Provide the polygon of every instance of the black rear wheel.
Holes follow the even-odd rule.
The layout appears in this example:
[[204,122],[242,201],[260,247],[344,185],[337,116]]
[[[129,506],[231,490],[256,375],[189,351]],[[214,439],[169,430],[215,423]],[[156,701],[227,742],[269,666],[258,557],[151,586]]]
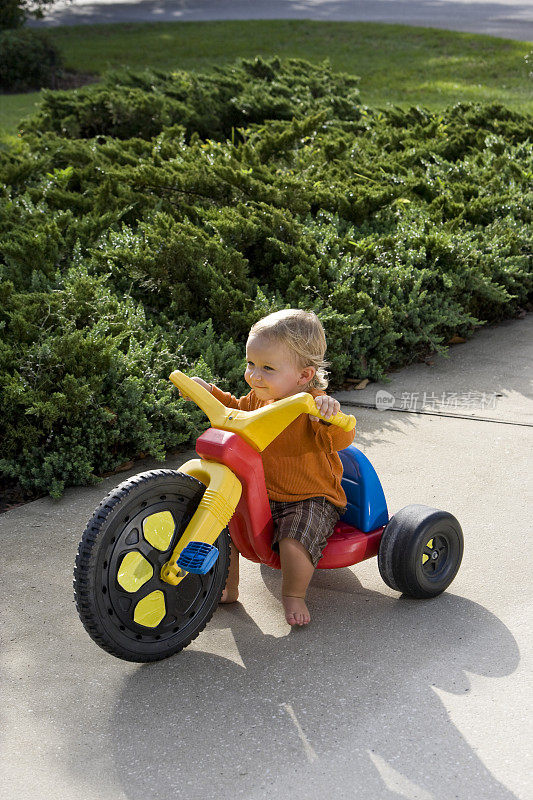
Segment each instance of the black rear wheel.
[[386,527],[381,540],[378,555],[378,566],[382,577],[386,584],[392,588],[414,598],[428,598],[436,596],[441,593],[450,585],[458,571],[463,555],[463,536],[461,526],[455,517],[450,513],[423,505],[409,505],[394,515]]
[[175,587],[161,580],[160,572],[193,515],[205,491],[205,485],[191,476],[172,470],[155,470],[137,475],[122,483],[101,502],[87,526],[78,549],[74,574],[74,591],[76,604],[82,623],[93,640],[106,651],[125,660],[143,662],[159,660],[175,654],[189,644],[203,629],[216,609],[226,582],[229,564],[229,535],[226,528],[215,543],[220,556],[206,575],[189,574]]

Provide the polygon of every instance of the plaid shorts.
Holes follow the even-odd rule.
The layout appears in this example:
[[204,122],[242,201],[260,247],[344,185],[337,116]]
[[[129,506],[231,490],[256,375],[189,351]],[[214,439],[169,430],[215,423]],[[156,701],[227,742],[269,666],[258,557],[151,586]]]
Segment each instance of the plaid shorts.
[[333,532],[334,526],[345,510],[335,506],[324,497],[314,497],[302,501],[290,502],[269,500],[274,524],[274,533],[272,539],[272,549],[279,553],[279,540],[286,537],[294,539],[302,543],[309,553],[315,569],[320,559],[328,539]]

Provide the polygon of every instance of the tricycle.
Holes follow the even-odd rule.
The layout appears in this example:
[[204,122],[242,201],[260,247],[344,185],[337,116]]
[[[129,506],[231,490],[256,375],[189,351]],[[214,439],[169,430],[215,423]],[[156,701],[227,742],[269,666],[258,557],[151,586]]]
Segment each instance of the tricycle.
[[[287,397],[250,412],[228,408],[196,382],[178,370],[169,375],[182,394],[198,404],[212,424],[196,441],[197,459],[188,460],[179,470],[157,469],[141,473],[121,483],[102,500],[87,525],[78,548],[74,576],[74,592],[77,609],[85,629],[98,645],[116,657],[135,662],[149,662],[166,658],[182,650],[205,628],[220,600],[229,570],[230,537],[242,557],[280,569],[279,555],[270,547],[273,526],[260,453],[303,412],[322,418],[311,394],[304,392]],[[347,510],[334,528],[316,568],[321,569],[343,568],[377,555],[380,574],[389,587],[412,598],[432,598],[446,590],[459,570],[463,552],[463,533],[454,515],[422,504],[407,505],[390,518],[380,480],[367,457],[354,444],[339,452],[343,467],[342,485],[347,497]],[[355,417],[340,412],[327,421],[350,431],[356,424]]]

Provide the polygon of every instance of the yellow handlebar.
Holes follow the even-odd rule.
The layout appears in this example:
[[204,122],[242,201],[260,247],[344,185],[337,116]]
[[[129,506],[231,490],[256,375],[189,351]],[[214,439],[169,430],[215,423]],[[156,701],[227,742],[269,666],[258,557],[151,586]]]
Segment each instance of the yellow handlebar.
[[169,377],[183,395],[193,400],[207,415],[213,427],[237,433],[256,449],[262,451],[295,419],[302,413],[310,414],[348,431],[352,430],[356,424],[355,417],[339,412],[327,420],[319,411],[313,398],[309,393],[305,392],[290,396],[253,411],[244,411],[226,407],[198,383],[179,371],[174,371]]
[[319,412],[315,405],[316,412],[312,412],[313,415],[348,432],[354,429],[356,425],[356,418],[352,415],[347,415],[340,411],[335,415],[327,419]]
[[169,378],[185,397],[194,401],[208,417],[214,427],[219,427],[218,422],[224,422],[230,410],[226,407],[207,390],[195,381],[177,369],[176,371],[172,372]]

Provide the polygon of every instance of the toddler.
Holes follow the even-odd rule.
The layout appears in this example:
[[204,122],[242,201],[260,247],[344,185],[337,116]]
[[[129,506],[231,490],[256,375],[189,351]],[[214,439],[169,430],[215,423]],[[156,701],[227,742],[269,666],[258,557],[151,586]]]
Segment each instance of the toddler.
[[[341,485],[342,465],[337,451],[346,448],[353,441],[354,431],[347,432],[307,414],[301,414],[262,452],[267,491],[274,521],[273,549],[279,551],[282,575],[282,600],[287,622],[291,625],[305,625],[311,620],[305,600],[308,585],[334,526],[345,510],[346,497]],[[251,411],[280,399],[305,391],[312,395],[321,414],[328,419],[339,411],[341,405],[323,391],[327,386],[325,367],[326,340],[323,328],[315,313],[290,308],[270,314],[252,326],[247,342],[245,379],[252,391],[238,399],[197,377],[193,378],[228,407]],[[231,560],[227,582],[221,599],[222,603],[236,602],[238,595],[239,571],[239,553],[231,542]]]

